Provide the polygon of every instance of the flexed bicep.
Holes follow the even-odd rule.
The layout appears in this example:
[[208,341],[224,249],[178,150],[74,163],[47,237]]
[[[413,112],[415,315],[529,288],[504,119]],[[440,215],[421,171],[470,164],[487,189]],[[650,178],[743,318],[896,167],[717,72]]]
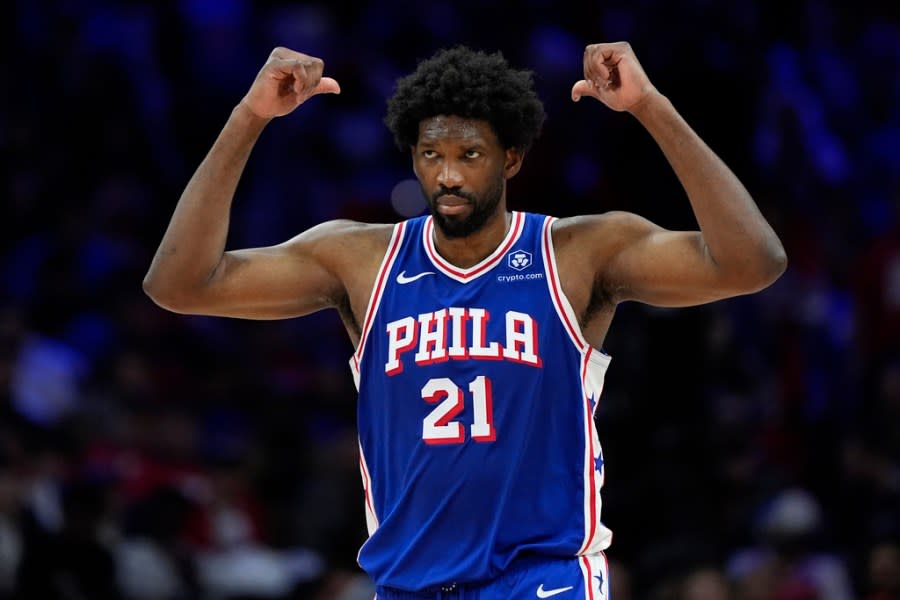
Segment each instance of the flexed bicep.
[[274,319],[301,316],[334,305],[342,290],[340,279],[311,254],[286,245],[272,247],[244,249],[226,252],[208,284],[198,298],[203,314],[256,319]]
[[353,247],[368,247],[368,226],[350,221],[330,221],[314,227],[284,243],[268,247],[233,250],[224,253],[220,261],[204,282],[183,290],[178,296],[166,298],[166,307],[176,312],[255,319],[276,319],[300,316],[338,305],[347,294],[345,281],[358,276],[352,271],[355,267],[346,260],[346,255],[353,254]]
[[622,213],[617,219],[616,227],[620,230],[620,240],[616,249],[609,253],[601,278],[617,302],[632,300],[665,307],[691,306],[702,304],[752,291],[744,289],[740,281],[731,276],[731,272],[718,266],[700,231],[674,231],[665,229],[637,215]]

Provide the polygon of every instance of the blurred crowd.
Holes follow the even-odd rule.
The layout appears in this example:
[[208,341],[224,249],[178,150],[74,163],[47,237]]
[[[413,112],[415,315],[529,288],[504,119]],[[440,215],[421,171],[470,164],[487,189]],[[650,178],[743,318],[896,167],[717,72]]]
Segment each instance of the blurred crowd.
[[238,190],[228,247],[269,246],[330,217],[390,222],[421,212],[407,155],[395,148],[381,120],[395,81],[440,47],[460,43],[503,54],[516,66],[532,69],[549,117],[544,131],[509,190],[511,207],[563,216],[617,209],[635,211],[668,228],[695,228],[686,198],[658,149],[634,120],[592,102],[568,100],[587,43],[628,39],[652,80],[743,180],[786,245],[790,268],[774,286],[758,294],[678,311],[627,303],[620,307],[606,343],[613,360],[597,417],[607,466],[603,521],[616,533],[609,555],[614,600],[895,600],[900,598],[900,6],[896,2],[647,0],[563,4],[546,0],[481,0],[300,2],[232,0],[12,0],[1,21],[0,154],[0,599],[237,600],[355,600],[372,597],[372,585],[354,562],[365,531],[355,429],[355,392],[346,362],[352,350],[336,314],[322,313],[290,321],[258,322],[173,315],[152,304],[140,284],[182,188],[273,47],[280,44],[325,59],[325,72],[341,82],[342,95],[317,97],[265,130]]

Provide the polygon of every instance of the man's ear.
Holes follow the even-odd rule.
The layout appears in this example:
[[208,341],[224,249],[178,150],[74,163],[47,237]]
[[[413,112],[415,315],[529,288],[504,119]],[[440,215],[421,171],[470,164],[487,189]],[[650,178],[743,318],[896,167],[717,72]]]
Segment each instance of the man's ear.
[[525,156],[525,152],[516,148],[510,148],[506,150],[506,156],[504,168],[504,177],[508,180],[515,176],[519,171]]
[[410,148],[410,156],[414,173],[418,178],[418,174],[419,175],[416,168],[415,153],[415,145],[411,145]]

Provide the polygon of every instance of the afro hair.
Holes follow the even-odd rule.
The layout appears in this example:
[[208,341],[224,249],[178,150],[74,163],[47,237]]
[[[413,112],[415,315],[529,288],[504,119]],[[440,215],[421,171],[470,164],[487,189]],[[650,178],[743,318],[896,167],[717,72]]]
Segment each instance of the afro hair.
[[532,71],[512,69],[499,51],[490,54],[460,45],[452,48],[439,50],[434,56],[421,62],[413,73],[398,80],[394,95],[387,101],[387,113],[384,121],[400,149],[405,150],[417,143],[420,121],[439,115],[451,115],[465,118],[482,119],[490,124],[503,147],[527,151],[540,133],[545,117],[544,108],[533,87]]

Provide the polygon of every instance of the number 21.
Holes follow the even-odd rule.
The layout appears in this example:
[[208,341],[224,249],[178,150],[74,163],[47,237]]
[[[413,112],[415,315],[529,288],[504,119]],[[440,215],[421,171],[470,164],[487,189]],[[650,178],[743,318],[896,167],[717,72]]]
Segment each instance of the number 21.
[[[423,399],[432,404],[440,402],[423,420],[423,440],[428,444],[436,445],[443,444],[461,444],[465,438],[464,426],[458,421],[452,421],[464,408],[464,393],[450,378],[435,378],[428,381],[422,389],[421,394]],[[493,422],[491,381],[481,374],[470,382],[468,388],[472,396],[473,406],[473,422],[471,426],[471,438],[479,442],[488,442],[496,440],[496,433]]]

